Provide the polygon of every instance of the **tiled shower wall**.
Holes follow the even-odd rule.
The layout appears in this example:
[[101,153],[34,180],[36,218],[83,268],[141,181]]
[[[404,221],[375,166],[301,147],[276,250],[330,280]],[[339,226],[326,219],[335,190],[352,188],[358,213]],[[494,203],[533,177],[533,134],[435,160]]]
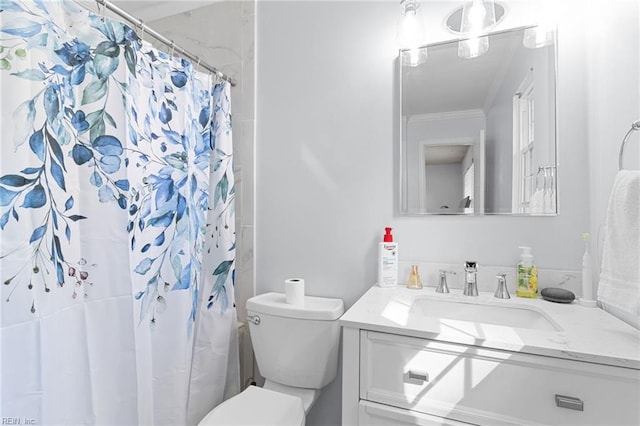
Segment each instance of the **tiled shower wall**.
[[[254,272],[254,198],[255,72],[255,0],[232,1],[226,0],[204,7],[148,23],[151,27],[179,45],[189,50],[206,62],[214,66],[237,81],[237,85],[231,89],[231,104],[233,127],[234,169],[236,192],[236,229],[237,251],[235,297],[239,321],[244,322],[246,317],[245,301],[255,293]],[[241,325],[240,330],[240,361],[241,383],[244,387],[249,379],[253,377],[253,356],[247,330]],[[170,48],[156,43],[157,47],[169,52]]]

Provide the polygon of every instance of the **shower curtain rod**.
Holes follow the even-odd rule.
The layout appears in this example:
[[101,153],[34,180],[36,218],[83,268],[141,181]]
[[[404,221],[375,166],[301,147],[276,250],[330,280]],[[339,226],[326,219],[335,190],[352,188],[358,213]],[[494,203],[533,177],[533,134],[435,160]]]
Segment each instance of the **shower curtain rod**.
[[128,21],[136,25],[140,30],[147,33],[162,43],[168,46],[172,49],[180,53],[200,66],[205,69],[231,84],[231,86],[236,86],[236,81],[218,69],[201,60],[201,58],[182,47],[174,43],[174,41],[167,38],[153,29],[145,25],[143,20],[139,19],[107,0],[95,0],[98,5],[101,5]]

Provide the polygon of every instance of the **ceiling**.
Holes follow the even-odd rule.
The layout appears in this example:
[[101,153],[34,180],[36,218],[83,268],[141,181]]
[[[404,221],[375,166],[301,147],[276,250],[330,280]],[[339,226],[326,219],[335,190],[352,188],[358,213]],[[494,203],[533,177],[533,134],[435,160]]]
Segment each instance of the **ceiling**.
[[447,145],[429,146],[424,149],[425,158],[425,164],[430,165],[457,164],[461,163],[471,146],[469,145],[459,144],[461,145]]

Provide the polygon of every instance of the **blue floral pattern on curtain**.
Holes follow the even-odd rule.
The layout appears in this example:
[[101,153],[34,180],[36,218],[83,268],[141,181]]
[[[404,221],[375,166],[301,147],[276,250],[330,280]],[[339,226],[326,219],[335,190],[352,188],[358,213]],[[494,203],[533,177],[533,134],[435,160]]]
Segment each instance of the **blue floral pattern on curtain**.
[[129,26],[89,13],[70,0],[0,0],[0,111],[2,128],[0,150],[0,280],[2,291],[0,323],[3,368],[2,413],[9,417],[29,417],[42,424],[195,424],[238,385],[234,293],[235,237],[234,186],[229,85],[196,70],[190,62],[171,57],[138,38]]
[[[187,319],[190,326],[195,320],[200,300],[209,310],[217,303],[223,312],[230,304],[229,286],[233,285],[235,250],[233,219],[233,185],[228,84],[221,82],[211,87],[209,76],[196,72],[191,63],[173,58],[140,41],[135,32],[126,25],[83,12],[70,2],[61,4],[68,14],[78,17],[72,22],[84,22],[71,30],[50,14],[50,2],[0,0],[2,19],[0,26],[0,69],[15,79],[38,84],[36,94],[15,100],[13,146],[17,154],[29,150],[28,163],[0,176],[0,229],[19,228],[28,246],[21,246],[2,255],[4,301],[11,302],[15,289],[41,287],[47,293],[58,287],[73,285],[72,299],[88,297],[87,286],[92,284],[92,271],[101,259],[72,258],[66,253],[78,240],[77,233],[89,217],[78,200],[77,191],[68,190],[69,180],[83,178],[82,191],[92,191],[101,204],[116,203],[127,217],[122,226],[123,235],[128,235],[129,256],[140,320],[154,321],[167,307],[172,291],[190,291],[192,306]],[[203,300],[203,257],[210,249],[205,243],[208,226],[217,247],[207,300]],[[35,225],[26,230],[21,218],[28,215]],[[36,313],[38,303],[35,295],[27,308]],[[2,156],[12,153],[4,146]]]

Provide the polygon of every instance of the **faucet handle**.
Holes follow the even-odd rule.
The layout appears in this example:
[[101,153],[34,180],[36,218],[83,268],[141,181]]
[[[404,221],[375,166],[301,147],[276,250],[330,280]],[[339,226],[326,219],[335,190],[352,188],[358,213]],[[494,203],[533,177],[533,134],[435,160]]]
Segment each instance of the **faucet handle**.
[[509,299],[510,295],[507,288],[506,281],[506,274],[498,274],[497,276],[496,274],[497,282],[498,282],[496,290],[494,294],[494,297],[502,299]]
[[478,266],[476,261],[465,261],[465,271],[468,272],[476,272],[477,270],[477,266]]
[[439,282],[437,287],[436,290],[437,293],[449,293],[450,291],[447,284],[447,279],[446,275],[449,274],[457,274],[455,273],[457,272],[440,269],[439,272]]

